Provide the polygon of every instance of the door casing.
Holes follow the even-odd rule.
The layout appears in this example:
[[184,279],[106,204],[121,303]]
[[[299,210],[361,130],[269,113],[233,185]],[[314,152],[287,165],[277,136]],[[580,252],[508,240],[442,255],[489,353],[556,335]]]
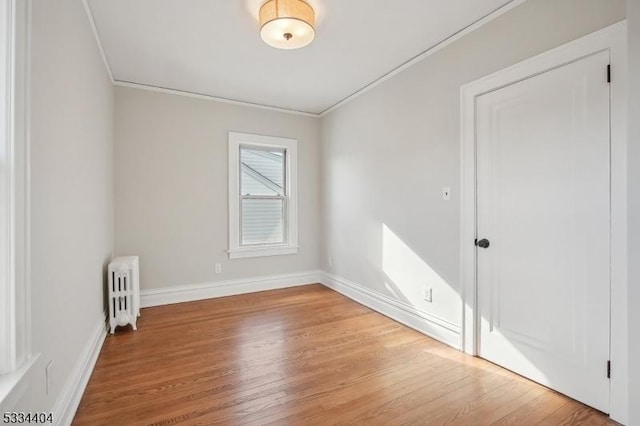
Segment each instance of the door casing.
[[[626,20],[610,26],[465,85],[461,87],[461,218],[461,255],[462,345],[461,350],[472,355],[478,355],[477,263],[474,241],[477,236],[476,227],[476,124],[475,103],[478,96],[561,66],[600,51],[609,51],[611,71],[610,101],[611,165],[611,309],[610,351],[611,368],[610,394],[610,418],[623,423],[628,423],[628,351],[627,288],[627,164],[626,160],[627,142],[627,77]],[[602,78],[606,77],[605,69]]]

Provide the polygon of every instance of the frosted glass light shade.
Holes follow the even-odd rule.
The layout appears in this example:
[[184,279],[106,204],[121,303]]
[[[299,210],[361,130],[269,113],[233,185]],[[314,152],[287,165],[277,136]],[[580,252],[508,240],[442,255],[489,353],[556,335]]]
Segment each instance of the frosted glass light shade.
[[285,49],[295,49],[303,47],[312,42],[315,36],[315,13],[311,6],[301,0],[268,0],[261,8],[259,14],[261,30],[260,33],[262,39],[269,45],[276,48]]

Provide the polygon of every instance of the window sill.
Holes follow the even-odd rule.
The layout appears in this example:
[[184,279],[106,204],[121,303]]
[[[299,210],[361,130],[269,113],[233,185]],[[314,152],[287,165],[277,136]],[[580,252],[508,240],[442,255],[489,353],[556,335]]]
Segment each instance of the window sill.
[[246,247],[234,249],[228,251],[230,259],[245,258],[262,257],[269,256],[286,255],[297,254],[298,250],[298,246],[286,246],[276,247],[270,246],[272,247],[252,247],[248,248]]
[[0,412],[11,411],[16,402],[21,398],[26,389],[29,373],[36,363],[40,355],[39,353],[26,360],[16,371],[4,375],[0,375]]

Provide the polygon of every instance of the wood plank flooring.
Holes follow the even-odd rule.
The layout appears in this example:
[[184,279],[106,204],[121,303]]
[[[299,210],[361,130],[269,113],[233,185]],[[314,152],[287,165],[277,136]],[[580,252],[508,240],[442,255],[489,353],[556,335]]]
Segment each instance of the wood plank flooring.
[[136,333],[122,328],[106,340],[74,421],[73,425],[314,425],[579,425],[615,424],[606,415],[483,360],[463,354],[352,301],[320,285],[294,288],[143,309]]

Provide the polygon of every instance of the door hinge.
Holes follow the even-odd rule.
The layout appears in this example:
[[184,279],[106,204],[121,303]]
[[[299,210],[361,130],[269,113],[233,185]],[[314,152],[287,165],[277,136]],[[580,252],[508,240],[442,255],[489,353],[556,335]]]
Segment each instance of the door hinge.
[[611,81],[611,65],[609,65],[611,64],[607,65],[607,82],[610,83]]
[[611,379],[611,361],[607,361],[607,378]]

